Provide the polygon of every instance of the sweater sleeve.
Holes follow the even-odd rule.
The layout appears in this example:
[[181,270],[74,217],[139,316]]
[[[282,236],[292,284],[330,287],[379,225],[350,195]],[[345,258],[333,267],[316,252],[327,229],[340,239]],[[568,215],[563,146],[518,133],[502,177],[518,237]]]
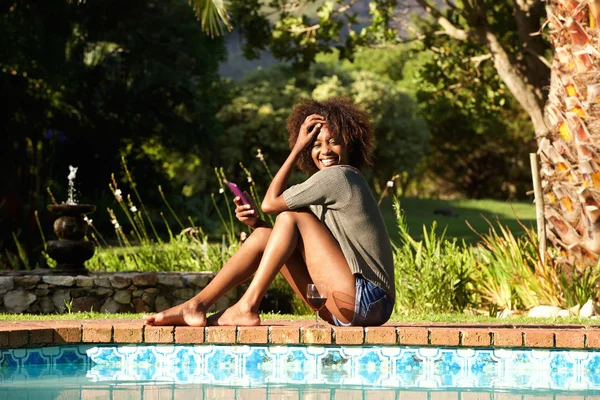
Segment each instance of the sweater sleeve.
[[284,191],[283,196],[289,208],[293,210],[314,205],[321,205],[333,209],[339,209],[348,204],[351,196],[351,190],[349,182],[342,167],[334,166],[319,171],[314,174],[304,182],[293,186]]

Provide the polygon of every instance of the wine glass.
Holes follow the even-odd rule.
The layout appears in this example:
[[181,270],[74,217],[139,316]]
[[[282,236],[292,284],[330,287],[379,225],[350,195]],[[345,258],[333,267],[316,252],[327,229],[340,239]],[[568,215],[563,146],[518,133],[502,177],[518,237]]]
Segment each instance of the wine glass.
[[328,290],[327,285],[323,284],[307,284],[307,302],[315,312],[315,324],[312,328],[320,328],[324,326],[319,325],[318,311],[323,308],[327,299],[328,295]]

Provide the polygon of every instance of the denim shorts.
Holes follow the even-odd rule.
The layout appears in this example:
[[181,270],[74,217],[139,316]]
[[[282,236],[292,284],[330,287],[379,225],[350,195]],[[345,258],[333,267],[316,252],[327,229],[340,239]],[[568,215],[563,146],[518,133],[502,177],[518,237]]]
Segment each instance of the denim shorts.
[[394,305],[394,300],[383,290],[360,275],[356,275],[356,292],[354,316],[351,322],[346,324],[340,321],[333,315],[334,324],[337,326],[378,326],[383,324],[388,321],[392,313]]

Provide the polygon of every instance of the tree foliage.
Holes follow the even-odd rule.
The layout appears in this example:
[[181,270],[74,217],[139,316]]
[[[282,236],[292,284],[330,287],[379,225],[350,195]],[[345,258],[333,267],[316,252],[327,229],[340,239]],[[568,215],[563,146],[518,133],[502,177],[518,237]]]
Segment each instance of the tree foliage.
[[[120,172],[119,162],[122,154],[128,155],[130,166],[137,175],[152,175],[168,189],[169,182],[187,176],[163,167],[179,159],[173,152],[189,151],[196,154],[194,161],[208,163],[214,141],[211,133],[218,124],[214,116],[219,98],[216,88],[218,63],[225,55],[222,40],[212,40],[204,34],[184,0],[153,1],[136,0],[123,3],[112,0],[70,3],[63,0],[36,1],[18,0],[0,8],[0,91],[6,100],[0,110],[0,167],[9,178],[2,181],[1,241],[22,229],[28,232],[36,232],[33,209],[45,210],[47,185],[52,188],[58,201],[66,200],[65,187],[69,164],[79,166],[77,183],[83,202],[87,198],[99,202],[106,195],[111,172]],[[33,235],[23,235],[22,240],[29,241]],[[197,179],[189,172],[190,183]]]
[[[368,71],[344,70],[329,62],[317,62],[305,73],[299,74],[290,66],[278,66],[264,71],[260,70],[248,75],[239,85],[233,98],[219,112],[218,116],[224,127],[221,149],[228,159],[222,162],[231,167],[234,161],[240,160],[246,165],[256,164],[254,160],[258,149],[267,154],[273,171],[283,162],[289,151],[285,121],[299,97],[310,97],[320,100],[336,95],[348,96],[372,114],[376,135],[375,167],[368,172],[376,186],[382,187],[393,175],[403,172],[409,177],[413,177],[417,166],[425,155],[428,139],[428,130],[426,122],[416,114],[417,108],[413,99],[400,89],[389,79]],[[258,165],[255,174],[262,173]]]

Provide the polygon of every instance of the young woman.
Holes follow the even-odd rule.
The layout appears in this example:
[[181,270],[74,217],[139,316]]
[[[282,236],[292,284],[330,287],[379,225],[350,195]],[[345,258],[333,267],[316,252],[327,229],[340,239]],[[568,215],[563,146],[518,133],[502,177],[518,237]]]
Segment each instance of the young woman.
[[[254,229],[239,249],[223,267],[207,287],[187,302],[159,313],[143,317],[147,325],[234,325],[243,326],[260,324],[259,305],[273,279],[280,272],[297,294],[306,302],[306,288],[309,283],[327,284],[329,296],[319,316],[333,324],[362,326],[381,325],[388,320],[393,310],[395,287],[392,250],[388,234],[375,198],[359,169],[371,161],[373,131],[369,115],[347,99],[338,97],[322,102],[305,100],[296,105],[287,122],[291,152],[271,182],[262,204],[263,212],[277,215],[273,228],[257,217],[257,211],[253,205],[243,205],[238,196],[234,199],[237,219]],[[238,302],[229,308],[206,318],[206,311],[230,290],[250,278],[254,276],[247,290]],[[288,180],[296,164],[302,171],[313,174],[304,182],[288,188]]]

